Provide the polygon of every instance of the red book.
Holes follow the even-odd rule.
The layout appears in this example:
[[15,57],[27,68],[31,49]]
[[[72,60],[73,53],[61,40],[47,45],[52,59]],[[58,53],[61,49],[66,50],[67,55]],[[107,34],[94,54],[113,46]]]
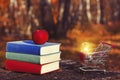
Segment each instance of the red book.
[[59,69],[59,61],[54,62],[46,64],[40,65],[41,64],[36,64],[25,62],[18,61],[14,60],[6,60],[5,67],[7,70],[15,71],[22,72],[31,73],[38,74],[42,74],[54,71]]

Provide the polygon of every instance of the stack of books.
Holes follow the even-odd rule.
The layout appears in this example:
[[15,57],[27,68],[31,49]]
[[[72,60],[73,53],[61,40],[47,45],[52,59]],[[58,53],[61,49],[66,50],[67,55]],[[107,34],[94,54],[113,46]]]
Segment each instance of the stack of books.
[[59,65],[61,51],[60,53],[60,43],[55,43],[47,42],[41,45],[36,44],[31,40],[25,40],[23,41],[19,41],[7,42],[6,49],[6,59],[5,68],[8,70],[22,72],[32,73],[39,74],[43,74],[57,70],[60,68]]

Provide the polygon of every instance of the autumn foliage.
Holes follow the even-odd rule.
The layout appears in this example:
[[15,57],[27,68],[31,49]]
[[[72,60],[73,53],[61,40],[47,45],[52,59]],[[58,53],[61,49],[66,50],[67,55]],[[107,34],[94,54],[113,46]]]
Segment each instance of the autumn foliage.
[[118,0],[0,0],[0,33],[3,33],[0,35],[8,35],[22,37],[26,38],[31,38],[31,34],[34,30],[39,29],[46,29],[48,32],[51,38],[64,38],[69,37],[67,36],[71,34],[67,34],[75,29],[76,29],[81,33],[76,33],[72,35],[78,34],[77,35],[84,33],[86,34],[84,35],[93,35],[93,33],[97,33],[98,35],[115,34],[119,33],[119,30],[118,30],[120,23],[119,25],[120,17],[120,10],[119,12],[120,4],[119,6],[120,1]]

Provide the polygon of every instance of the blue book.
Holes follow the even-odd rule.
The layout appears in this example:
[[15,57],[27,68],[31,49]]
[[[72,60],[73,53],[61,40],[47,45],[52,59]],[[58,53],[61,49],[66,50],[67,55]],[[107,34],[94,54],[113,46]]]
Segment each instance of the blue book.
[[17,41],[7,42],[6,48],[6,52],[10,52],[21,53],[26,54],[39,55],[43,55],[50,54],[58,52],[60,52],[60,43],[57,43],[47,42],[41,45],[36,44],[31,40],[24,40],[22,41]]

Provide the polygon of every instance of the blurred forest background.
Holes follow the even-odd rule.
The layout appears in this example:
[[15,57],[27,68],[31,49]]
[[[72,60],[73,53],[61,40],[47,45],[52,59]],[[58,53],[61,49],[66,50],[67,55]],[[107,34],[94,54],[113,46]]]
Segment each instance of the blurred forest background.
[[75,51],[80,45],[83,41],[92,42],[96,44],[94,45],[98,45],[100,41],[104,40],[115,45],[116,47],[113,51],[112,53],[120,53],[120,4],[120,0],[0,0],[0,57],[2,53],[5,53],[5,45],[7,41],[25,39],[31,39],[31,35],[34,30],[39,29],[46,29],[49,33],[51,42],[52,41],[59,41],[63,43],[61,48],[62,50]]
[[119,24],[120,18],[120,0],[0,0],[0,36],[9,36],[26,37],[30,38],[31,36],[31,32],[37,29],[45,29],[49,32],[50,38],[69,38],[72,33],[76,33],[77,31],[83,33],[87,34],[85,35],[97,34],[101,35],[110,34],[115,34],[119,33],[119,28],[120,22]]
[[51,39],[56,39],[58,40],[65,39],[65,43],[69,43],[78,44],[82,42],[83,41],[89,41],[98,42],[104,40],[111,42],[111,41],[115,41],[114,43],[120,46],[120,43],[117,41],[120,41],[120,36],[119,38],[120,30],[120,0],[0,0],[0,36],[1,36],[0,40],[2,41],[14,39],[31,39],[31,34],[34,30],[39,29],[45,29],[49,32],[50,38]]

